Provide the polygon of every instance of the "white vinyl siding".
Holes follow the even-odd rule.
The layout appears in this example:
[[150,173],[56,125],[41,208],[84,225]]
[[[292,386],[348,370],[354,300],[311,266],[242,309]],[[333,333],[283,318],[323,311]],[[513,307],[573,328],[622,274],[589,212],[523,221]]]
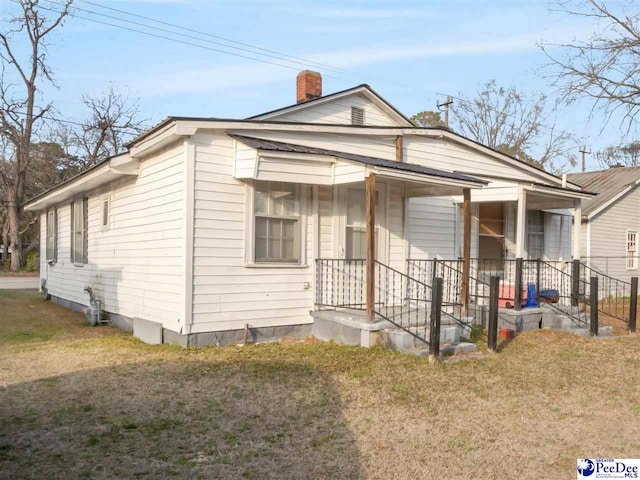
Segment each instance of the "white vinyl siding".
[[[413,135],[405,135],[403,141],[404,161],[446,171],[466,172],[471,175],[475,174],[510,178],[545,183],[549,181],[545,174],[518,168],[507,161],[503,161],[447,139]],[[386,137],[376,136],[299,132],[292,131],[284,132],[277,132],[261,130],[246,130],[241,132],[242,135],[337,151],[374,157],[394,161],[396,157],[395,137],[390,135]],[[512,194],[514,184],[504,180],[498,180],[483,188],[482,191],[495,188],[505,190],[505,194]],[[346,124],[350,124],[350,112],[347,108],[349,118]]]
[[272,117],[270,120],[308,123],[352,125],[352,107],[359,108],[364,111],[364,125],[371,126],[398,126],[398,123],[379,107],[364,96],[359,94],[356,94],[345,97],[326,101],[309,108],[291,112],[285,112],[277,116]]
[[[246,226],[251,225],[252,211],[247,196],[251,190],[246,183],[233,177],[234,171],[233,140],[223,132],[203,132],[192,136],[191,141],[195,146],[195,185],[193,295],[193,322],[190,332],[224,331],[244,328],[246,324],[255,327],[293,325],[311,323],[309,312],[314,304],[312,267],[304,260],[298,265],[269,263],[252,265],[247,263],[246,255],[247,243],[251,237]],[[301,252],[312,253],[313,225],[310,219],[312,202],[308,201],[310,188],[300,185],[300,192]],[[326,198],[326,191],[321,195]]]
[[[162,323],[164,327],[177,332],[183,328],[184,314],[184,149],[182,143],[141,161],[139,176],[120,181],[108,187],[110,194],[110,223],[108,232],[102,230],[103,202],[107,188],[98,190],[87,195],[87,262],[82,268],[75,267],[71,260],[71,202],[66,202],[58,206],[58,262],[54,265],[47,266],[42,255],[41,274],[51,295],[86,306],[90,300],[83,288],[91,287],[102,302],[105,311],[131,318],[137,317]],[[43,219],[41,237],[45,248],[45,223]]]
[[627,254],[626,250],[627,230],[640,232],[640,190],[635,188],[594,218],[590,220],[589,227],[590,236],[589,243],[590,252],[589,265],[601,272],[616,278],[627,281],[636,274],[636,270],[628,270],[626,263]]
[[409,238],[409,257],[415,259],[445,258],[450,259],[457,258],[460,253],[455,250],[456,222],[456,205],[451,197],[419,197],[409,199],[408,204],[409,212],[408,216],[409,224],[408,230]]

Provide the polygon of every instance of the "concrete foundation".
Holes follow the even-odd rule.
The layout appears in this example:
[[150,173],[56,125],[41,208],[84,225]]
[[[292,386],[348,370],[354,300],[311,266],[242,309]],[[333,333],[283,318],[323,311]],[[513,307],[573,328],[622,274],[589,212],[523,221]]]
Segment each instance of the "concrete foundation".
[[134,318],[133,323],[133,336],[147,344],[158,345],[163,343],[163,328],[161,323],[151,321],[139,318]]
[[363,313],[359,311],[311,311],[314,322],[311,330],[311,334],[318,339],[328,341],[332,340],[341,344],[356,346],[360,346],[368,348],[374,346],[380,342],[380,332],[385,329],[394,327],[392,323],[385,321],[381,321],[374,323],[368,323]]
[[[103,318],[113,325],[121,329],[129,332],[133,332],[133,319],[117,314],[105,311],[103,311]],[[88,306],[75,302],[71,301],[52,295],[50,297],[52,302],[74,311],[83,313]]]
[[[186,334],[182,334],[165,329],[163,329],[163,343],[177,345],[185,348],[190,347],[217,346],[242,343],[245,338],[245,329],[214,332],[207,332]],[[302,324],[298,325],[270,327],[249,328],[247,341],[250,343],[263,343],[276,341],[285,338],[306,338],[312,334],[312,324]]]
[[[246,332],[242,329],[217,332],[182,334],[163,328],[160,323],[138,318],[134,319],[105,311],[103,317],[113,325],[125,331],[133,332],[135,337],[146,343],[153,344],[167,343],[184,347],[196,347],[214,345],[225,345],[243,342]],[[276,341],[286,337],[303,338],[311,335],[311,323],[298,325],[271,327],[249,328],[248,342],[255,343]],[[57,304],[76,312],[83,312],[88,306],[51,295],[51,301]]]

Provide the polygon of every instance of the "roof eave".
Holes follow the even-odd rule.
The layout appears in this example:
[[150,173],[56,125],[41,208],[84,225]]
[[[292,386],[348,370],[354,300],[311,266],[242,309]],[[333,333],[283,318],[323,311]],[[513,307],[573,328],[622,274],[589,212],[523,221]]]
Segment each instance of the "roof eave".
[[22,207],[27,211],[40,211],[69,200],[110,183],[121,178],[128,176],[137,176],[138,172],[138,161],[132,158],[127,154],[122,154],[108,159],[70,179],[25,202]]
[[394,106],[367,84],[361,84],[361,85],[303,102],[290,105],[249,117],[246,120],[267,120],[288,113],[308,108],[346,96],[358,93],[365,94],[380,107],[402,124],[401,126],[410,127],[415,126],[413,122],[403,114]]

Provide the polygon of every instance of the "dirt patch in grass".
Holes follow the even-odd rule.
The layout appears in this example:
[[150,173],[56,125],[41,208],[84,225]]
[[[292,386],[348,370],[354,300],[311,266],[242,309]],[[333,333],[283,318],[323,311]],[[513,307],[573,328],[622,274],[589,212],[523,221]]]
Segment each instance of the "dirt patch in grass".
[[[640,338],[632,336],[606,340],[586,339],[551,331],[526,332],[505,346],[500,354],[433,366],[426,360],[377,349],[366,350],[316,342],[297,342],[185,350],[144,345],[111,328],[84,328],[81,317],[22,293],[9,299],[0,295],[0,311],[19,310],[23,331],[38,330],[31,322],[48,322],[49,337],[31,341],[12,337],[0,349],[0,476],[15,478],[319,478],[425,479],[574,478],[577,458],[585,456],[633,458],[640,449],[640,402],[639,398]],[[2,318],[0,330],[11,324]]]

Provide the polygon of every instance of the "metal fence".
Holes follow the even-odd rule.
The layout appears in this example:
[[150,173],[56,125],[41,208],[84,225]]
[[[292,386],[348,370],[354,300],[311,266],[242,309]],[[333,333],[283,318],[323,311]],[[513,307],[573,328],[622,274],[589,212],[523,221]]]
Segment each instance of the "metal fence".
[[[637,300],[632,283],[608,275],[581,261],[552,261],[516,259],[490,260],[473,258],[470,262],[469,291],[469,307],[484,307],[490,304],[490,277],[500,278],[498,295],[498,307],[520,309],[527,305],[545,304],[571,318],[580,326],[586,326],[589,320],[589,312],[594,308],[603,315],[602,324],[611,324],[611,319],[635,332],[635,305]],[[462,318],[463,304],[463,260],[419,260],[409,259],[405,273],[378,262],[374,263],[376,281],[374,307],[376,314],[404,328],[416,330],[414,334],[426,338],[427,331],[417,332],[417,328],[424,328],[429,320],[435,278],[441,278],[442,314],[448,322],[467,325]],[[346,308],[362,310],[366,309],[366,260],[323,259],[317,260],[316,277],[316,303],[318,307]],[[597,279],[597,293],[594,299],[592,277]],[[535,291],[535,298],[529,297]]]

